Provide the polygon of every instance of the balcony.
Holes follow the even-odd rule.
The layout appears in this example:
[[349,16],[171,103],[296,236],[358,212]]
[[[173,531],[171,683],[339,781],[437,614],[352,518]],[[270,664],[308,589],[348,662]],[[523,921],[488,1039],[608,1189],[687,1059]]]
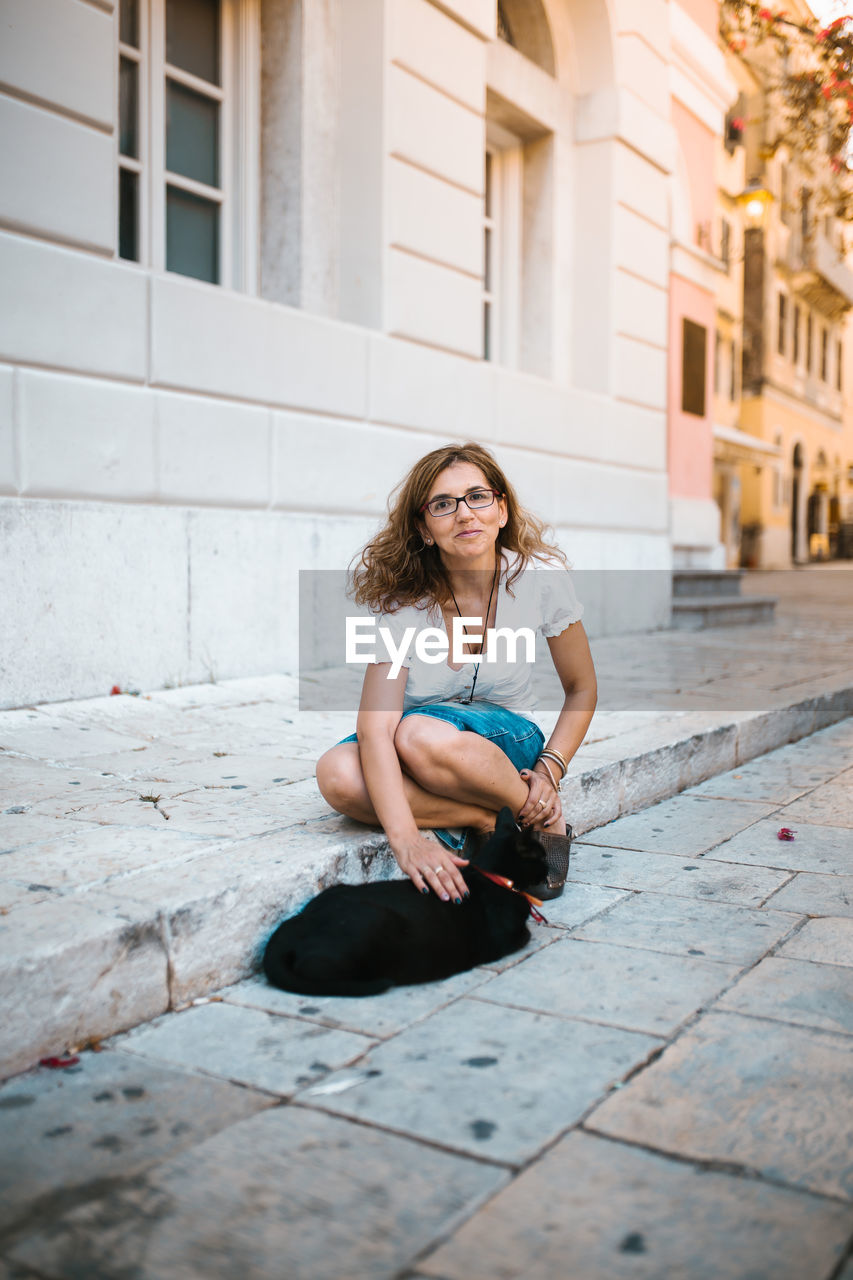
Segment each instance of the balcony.
[[791,234],[787,248],[787,264],[790,271],[792,289],[803,298],[805,302],[832,320],[840,320],[853,305],[853,273],[822,231],[817,231],[810,242],[804,245],[798,231]]

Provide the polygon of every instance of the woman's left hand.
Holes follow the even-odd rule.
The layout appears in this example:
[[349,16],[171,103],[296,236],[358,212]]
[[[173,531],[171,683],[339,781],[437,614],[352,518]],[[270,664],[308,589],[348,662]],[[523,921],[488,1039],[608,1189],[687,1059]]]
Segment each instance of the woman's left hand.
[[534,766],[533,770],[521,770],[520,775],[529,787],[528,798],[517,816],[517,820],[521,826],[535,826],[549,827],[563,815],[560,797],[547,774]]

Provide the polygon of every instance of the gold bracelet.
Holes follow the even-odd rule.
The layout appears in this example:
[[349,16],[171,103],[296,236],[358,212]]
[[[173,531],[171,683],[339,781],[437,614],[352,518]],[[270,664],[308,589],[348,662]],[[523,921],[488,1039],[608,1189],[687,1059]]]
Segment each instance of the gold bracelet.
[[568,767],[568,763],[561,753],[555,751],[550,748],[545,748],[540,753],[540,758],[547,757],[553,760],[560,766],[562,777],[565,777]]

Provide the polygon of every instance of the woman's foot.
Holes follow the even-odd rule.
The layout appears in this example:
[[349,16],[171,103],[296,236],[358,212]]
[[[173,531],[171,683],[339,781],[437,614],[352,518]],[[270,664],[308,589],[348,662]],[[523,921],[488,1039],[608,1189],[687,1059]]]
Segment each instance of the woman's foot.
[[569,867],[572,833],[567,824],[563,824],[566,828],[564,835],[539,830],[535,832],[537,840],[541,843],[546,855],[548,871],[546,880],[537,885],[529,887],[528,892],[534,897],[543,900],[552,900],[562,895]]

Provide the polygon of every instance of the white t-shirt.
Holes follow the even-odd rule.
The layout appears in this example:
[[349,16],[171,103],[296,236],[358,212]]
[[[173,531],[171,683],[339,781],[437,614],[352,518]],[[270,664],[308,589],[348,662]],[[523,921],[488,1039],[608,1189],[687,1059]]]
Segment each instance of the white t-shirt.
[[[518,575],[507,590],[506,577],[517,560],[504,558],[504,566],[497,588],[496,630],[526,628],[547,638],[556,636],[582,617],[584,607],[577,601],[570,573],[557,561],[535,561]],[[497,634],[493,646],[485,645],[485,657],[480,666],[473,700],[492,702],[529,719],[534,719],[537,704],[532,691],[532,663],[527,660],[527,647],[523,638],[517,643],[514,662],[509,645]],[[403,710],[430,703],[468,699],[477,665],[466,660],[459,671],[449,666],[450,656],[438,663],[423,662],[411,644],[402,664],[408,671]],[[403,607],[394,613],[381,615],[377,623],[391,632],[395,646],[400,646],[407,628],[423,629],[429,627],[445,630],[441,609],[424,605]]]

